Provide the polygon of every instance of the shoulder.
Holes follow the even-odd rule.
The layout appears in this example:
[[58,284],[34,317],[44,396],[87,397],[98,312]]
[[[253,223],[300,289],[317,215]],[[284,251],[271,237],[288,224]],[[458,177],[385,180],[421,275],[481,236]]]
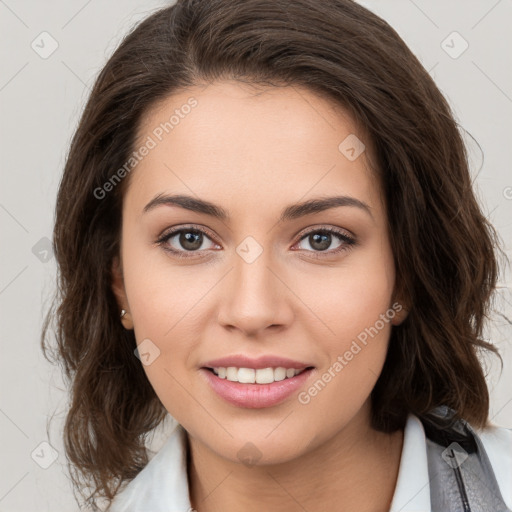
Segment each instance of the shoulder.
[[431,482],[433,504],[439,507],[452,510],[448,506],[455,499],[451,489],[459,489],[460,494],[465,496],[471,503],[478,504],[485,502],[512,511],[512,488],[509,484],[512,480],[512,429],[491,425],[478,430],[465,420],[457,419],[451,409],[443,406],[434,409],[421,419],[426,435],[429,472],[433,476]]

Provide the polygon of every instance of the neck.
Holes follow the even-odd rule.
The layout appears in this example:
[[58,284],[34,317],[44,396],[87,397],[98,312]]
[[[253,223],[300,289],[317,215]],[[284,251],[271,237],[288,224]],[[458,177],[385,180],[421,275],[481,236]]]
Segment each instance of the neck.
[[188,465],[189,491],[192,507],[196,512],[215,512],[235,510],[243,510],[249,512],[265,510],[278,510],[286,512],[331,510],[369,512],[388,511],[392,500],[397,479],[403,441],[403,430],[388,434],[371,429],[369,419],[369,408],[363,408],[347,426],[318,446],[297,458],[279,464],[247,466],[221,457],[198,440],[188,436]]

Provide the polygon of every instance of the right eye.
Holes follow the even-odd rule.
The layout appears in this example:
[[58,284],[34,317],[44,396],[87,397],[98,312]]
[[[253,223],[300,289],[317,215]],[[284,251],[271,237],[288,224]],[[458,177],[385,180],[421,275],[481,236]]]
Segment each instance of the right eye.
[[163,234],[156,242],[163,247],[163,249],[181,258],[195,257],[195,255],[186,253],[195,253],[204,251],[211,247],[204,247],[203,245],[206,240],[212,241],[209,235],[205,230],[193,227],[182,227],[177,229],[173,229]]

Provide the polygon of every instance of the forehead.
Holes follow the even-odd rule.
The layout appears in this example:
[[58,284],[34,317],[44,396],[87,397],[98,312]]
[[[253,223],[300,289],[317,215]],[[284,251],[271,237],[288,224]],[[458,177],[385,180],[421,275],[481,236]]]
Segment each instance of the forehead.
[[[368,156],[371,146],[351,116],[341,106],[306,89],[294,86],[276,87],[254,87],[231,81],[225,81],[203,86],[190,87],[159,102],[142,118],[138,132],[136,148],[145,144],[153,146],[132,171],[131,182],[126,199],[141,209],[157,193],[184,193],[245,209],[251,206],[261,211],[263,198],[270,205],[280,206],[312,196],[342,194],[355,196],[377,207],[380,192],[373,172],[369,169]],[[361,143],[367,148],[355,159],[346,157],[347,146],[354,146],[358,153],[363,147]]]

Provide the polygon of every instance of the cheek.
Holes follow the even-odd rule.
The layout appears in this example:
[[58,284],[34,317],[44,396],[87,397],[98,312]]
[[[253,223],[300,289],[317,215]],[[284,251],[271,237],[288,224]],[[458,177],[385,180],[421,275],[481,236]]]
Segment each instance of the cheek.
[[[328,269],[322,268],[308,278],[307,282],[300,282],[300,289],[298,293],[311,311],[315,313],[319,321],[309,324],[317,327],[317,331],[328,343],[332,349],[343,347],[367,328],[373,326],[391,307],[395,275],[391,248],[376,243],[375,251],[372,247],[349,256],[339,267]],[[378,326],[389,333],[389,328],[383,329],[380,321]]]
[[[198,339],[197,335],[192,331],[188,312],[191,308],[190,300],[184,298],[185,293],[181,292],[183,286],[188,286],[188,290],[194,290],[190,280],[181,279],[179,272],[170,272],[170,265],[165,266],[165,258],[151,258],[150,254],[158,249],[149,249],[141,242],[135,243],[136,236],[127,236],[123,245],[123,261],[125,286],[130,309],[134,324],[134,332],[144,370],[152,386],[161,400],[165,405],[165,395],[179,396],[180,390],[179,382],[183,380],[179,375],[185,370],[190,349],[189,340]],[[142,352],[150,354],[147,358],[142,357]]]
[[135,327],[136,340],[141,340],[146,337],[160,339],[165,339],[172,334],[175,325],[191,306],[189,299],[196,295],[193,277],[193,271],[185,271],[177,267],[173,269],[173,265],[160,248],[151,246],[150,241],[145,241],[142,233],[136,233],[127,236],[123,246],[123,260],[125,287]]
[[340,410],[332,407],[328,404],[338,403],[353,412],[362,404],[373,388],[384,363],[395,310],[392,306],[392,295],[395,275],[391,249],[383,244],[376,244],[375,250],[362,251],[344,266],[334,269],[331,275],[315,279],[314,291],[304,285],[303,294],[308,294],[308,304],[321,321],[313,322],[309,324],[311,338],[317,340],[318,347],[326,356],[314,388],[306,391],[314,406],[326,411],[327,417],[331,414],[333,421]]
[[329,324],[330,332],[322,338],[317,334],[318,347],[325,355],[324,362],[311,386],[304,390],[299,396],[299,401],[312,416],[320,418],[323,425],[340,425],[352,418],[369,397],[381,372],[386,358],[389,339],[392,327],[391,321],[396,311],[389,304],[389,295],[375,288],[372,290],[361,290],[357,293],[348,293],[340,295],[337,302],[325,303],[322,311],[330,314],[325,322]]

